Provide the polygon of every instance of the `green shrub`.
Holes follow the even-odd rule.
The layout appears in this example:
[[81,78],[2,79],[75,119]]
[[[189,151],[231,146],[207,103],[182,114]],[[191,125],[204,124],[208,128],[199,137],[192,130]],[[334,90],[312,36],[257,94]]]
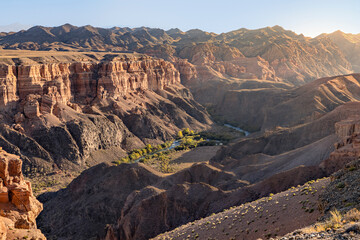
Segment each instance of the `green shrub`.
[[177,135],[177,138],[180,139],[184,137],[183,132],[181,131],[179,131]]

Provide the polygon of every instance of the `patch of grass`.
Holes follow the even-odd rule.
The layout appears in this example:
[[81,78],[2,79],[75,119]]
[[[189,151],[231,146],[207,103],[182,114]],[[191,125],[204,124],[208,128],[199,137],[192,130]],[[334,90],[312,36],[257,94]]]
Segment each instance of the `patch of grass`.
[[339,211],[335,209],[335,210],[330,212],[330,218],[324,222],[318,223],[313,226],[314,227],[309,227],[312,229],[316,232],[322,232],[327,230],[330,229],[334,230],[340,228],[343,224],[342,220],[342,216],[340,212]]
[[345,220],[347,222],[355,221],[359,221],[360,219],[360,211],[358,209],[354,208],[352,209],[345,214],[343,220]]

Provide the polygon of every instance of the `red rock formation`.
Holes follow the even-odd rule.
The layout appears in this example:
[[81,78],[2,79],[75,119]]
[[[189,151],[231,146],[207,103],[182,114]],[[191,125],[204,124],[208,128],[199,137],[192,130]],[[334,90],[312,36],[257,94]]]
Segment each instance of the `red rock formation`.
[[348,163],[356,160],[360,158],[360,116],[353,116],[347,119],[336,123],[335,125],[336,133],[342,140],[335,144],[335,151],[330,154],[329,158],[320,164],[320,165],[327,173],[331,173],[336,171],[344,167]]
[[353,134],[360,133],[360,116],[353,116],[347,119],[336,123],[335,126],[335,130],[337,135],[341,138],[347,138]]
[[75,99],[79,99],[89,97],[97,98],[109,97],[116,99],[132,92],[138,91],[139,89],[155,91],[164,89],[165,87],[180,83],[180,74],[171,63],[161,60],[157,60],[146,57],[141,58],[123,59],[114,59],[113,61],[99,62],[54,63],[23,65],[15,66],[4,64],[0,64],[0,106],[6,107],[9,103],[18,100],[16,99],[24,100],[24,112],[26,117],[31,118],[38,117],[42,113],[52,113],[55,103],[70,104]]
[[[2,147],[8,151],[17,154],[15,149],[19,148],[28,159],[24,159],[25,164],[37,166],[48,169],[54,167],[53,162],[64,167],[63,161],[69,161],[84,168],[86,159],[94,151],[103,150],[116,151],[121,155],[126,151],[148,143],[152,144],[171,139],[181,128],[188,127],[199,130],[207,127],[211,122],[204,108],[195,102],[188,89],[180,84],[180,74],[170,62],[138,54],[111,54],[95,53],[91,54],[73,53],[47,53],[32,52],[36,57],[30,58],[21,52],[21,56],[17,60],[4,58],[0,62],[0,83],[1,89],[5,89],[0,96],[0,114],[1,119],[0,134],[6,141],[2,143]],[[99,156],[95,157],[97,163],[108,159]],[[19,138],[32,144],[22,144]],[[74,171],[74,166],[65,166]]]
[[14,71],[15,73],[16,68],[14,66],[4,65],[0,65],[0,107],[6,105],[10,102],[18,100],[17,99],[16,91],[17,91],[16,77]]
[[221,78],[232,77],[244,79],[255,79],[272,80],[276,81],[279,80],[275,75],[274,70],[267,61],[260,57],[253,57],[247,58],[236,48],[223,45],[215,46],[214,44],[206,43],[202,43],[190,47],[186,47],[180,51],[179,56],[182,58],[187,59],[193,64],[197,72],[195,75],[193,68],[191,68],[187,62],[182,59],[177,60],[174,62],[180,62],[175,64],[180,72],[186,78],[181,80],[187,84],[190,79],[196,80],[197,78],[205,82],[211,79],[219,77]]
[[[42,210],[42,205],[33,195],[30,182],[24,180],[21,169],[22,165],[22,162],[18,156],[9,154],[2,150],[0,150],[0,239],[15,239],[15,237],[26,236],[23,234],[29,234],[36,239],[46,239],[37,228],[36,230],[36,218]],[[25,231],[21,229],[28,229]]]

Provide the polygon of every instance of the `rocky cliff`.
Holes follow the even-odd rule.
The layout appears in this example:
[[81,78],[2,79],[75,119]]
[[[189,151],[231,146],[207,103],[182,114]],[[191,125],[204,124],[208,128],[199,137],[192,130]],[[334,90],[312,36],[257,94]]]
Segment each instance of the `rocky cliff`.
[[30,182],[24,180],[21,168],[22,168],[22,162],[18,156],[6,152],[0,149],[0,231],[0,239],[4,240],[7,239],[20,239],[24,238],[39,239],[46,239],[39,229],[37,229],[36,218],[42,210],[42,205],[33,195]]
[[349,118],[336,123],[335,127],[336,133],[341,139],[339,142],[335,143],[335,150],[330,154],[329,158],[321,164],[321,168],[322,167],[331,173],[341,169],[347,164],[354,161],[358,160],[360,156],[360,115],[353,115],[349,117]]
[[35,117],[42,113],[52,113],[54,105],[59,104],[69,104],[73,101],[79,101],[83,103],[97,99],[111,98],[115,100],[125,96],[131,92],[146,91],[146,90],[155,91],[162,90],[169,86],[175,85],[180,83],[180,77],[178,72],[170,63],[163,60],[156,59],[152,59],[146,56],[129,58],[125,56],[121,58],[114,58],[110,60],[102,62],[90,62],[86,61],[69,63],[68,62],[48,63],[43,63],[37,62],[30,64],[26,62],[16,65],[1,64],[0,69],[1,88],[2,90],[1,99],[2,107],[5,107],[17,100],[23,101],[26,117]]
[[54,167],[75,168],[80,166],[91,165],[101,161],[101,156],[93,157],[94,152],[111,150],[115,159],[125,154],[125,151],[148,143],[157,143],[171,138],[180,128],[205,129],[211,122],[203,107],[194,101],[189,91],[180,84],[180,74],[171,63],[143,55],[133,54],[122,55],[114,54],[48,53],[38,53],[34,55],[24,53],[20,58],[4,57],[0,65],[0,99],[2,124],[0,128],[0,142],[2,147],[10,152],[19,154],[24,158],[25,164],[48,171]]

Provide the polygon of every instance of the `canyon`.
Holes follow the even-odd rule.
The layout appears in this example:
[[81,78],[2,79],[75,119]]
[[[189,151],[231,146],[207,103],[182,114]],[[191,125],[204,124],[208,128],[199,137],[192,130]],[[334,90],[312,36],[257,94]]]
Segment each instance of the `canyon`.
[[[252,30],[242,28],[231,32],[217,34],[195,29],[184,32],[178,29],[165,30],[152,28],[99,28],[88,26],[78,27],[67,24],[57,27],[36,26],[20,32],[0,34],[0,142],[1,178],[3,182],[0,199],[10,211],[0,218],[0,229],[7,229],[5,234],[22,234],[18,222],[30,228],[35,239],[123,239],[176,238],[202,228],[205,219],[211,223],[214,219],[223,218],[227,208],[247,208],[255,205],[270,209],[277,207],[263,200],[274,193],[276,201],[287,204],[287,195],[308,189],[309,181],[316,181],[313,187],[320,191],[311,195],[314,202],[320,200],[322,209],[313,209],[314,215],[303,214],[296,202],[305,200],[305,196],[294,198],[288,206],[290,212],[278,215],[277,227],[281,227],[292,210],[299,212],[299,224],[290,224],[277,232],[282,235],[314,222],[336,206],[342,206],[329,189],[336,189],[334,177],[345,172],[359,157],[360,86],[359,63],[357,55],[359,39],[357,35],[336,32],[312,38],[275,26]],[[153,149],[175,140],[193,142],[193,148],[178,151],[148,152]],[[146,155],[151,153],[158,162],[174,161],[178,164],[176,170],[161,172],[146,161]],[[266,238],[267,234],[251,228],[252,236],[243,231],[241,237]],[[29,204],[25,209],[12,196],[19,191]],[[126,156],[141,151],[136,161],[122,161]],[[243,129],[246,135],[230,128],[228,124]],[[207,229],[207,237],[220,231]],[[227,213],[235,219],[238,213],[234,210]],[[55,187],[52,181],[66,181]],[[194,139],[210,145],[194,144]],[[37,196],[36,201],[30,182]],[[41,193],[38,186],[43,186]]]
[[[36,56],[27,57],[25,52],[21,58],[5,57],[1,60],[0,70],[1,90],[1,115],[2,121],[0,139],[3,148],[7,151],[22,156],[27,171],[41,170],[48,173],[58,169],[80,169],[88,165],[93,165],[104,159],[104,151],[109,150],[114,157],[108,161],[116,159],[124,155],[126,151],[151,143],[156,143],[170,139],[182,128],[205,129],[212,123],[204,108],[192,99],[191,92],[180,84],[180,74],[171,63],[143,55],[91,54],[78,54],[40,53]],[[104,150],[94,157],[94,152]]]
[[[52,209],[42,213],[39,218],[41,228],[47,236],[60,236],[66,239],[83,236],[95,236],[105,239],[146,239],[155,237],[160,233],[171,230],[180,225],[217,213],[234,206],[238,206],[267,196],[271,193],[279,193],[299,184],[331,175],[359,157],[358,135],[359,102],[349,99],[347,103],[340,104],[320,117],[293,127],[277,129],[260,133],[254,133],[246,138],[237,139],[222,147],[214,157],[168,176],[160,173],[142,164],[122,164],[117,167],[103,164],[85,171],[65,189],[54,194],[44,194],[41,198],[46,209]],[[61,219],[51,219],[59,211],[55,206],[62,205],[61,210],[66,212]],[[70,220],[74,223],[62,228],[57,227]],[[116,190],[110,189],[114,185],[123,186]],[[106,198],[112,207],[104,206]],[[94,181],[87,181],[91,176],[96,176]],[[336,77],[337,81],[342,82],[344,77]],[[92,224],[82,228],[84,222]],[[288,232],[301,225],[294,225]],[[100,222],[113,223],[106,226]],[[312,109],[312,105],[308,103],[307,108]],[[85,209],[76,209],[83,205]],[[308,86],[314,86],[312,81]]]

